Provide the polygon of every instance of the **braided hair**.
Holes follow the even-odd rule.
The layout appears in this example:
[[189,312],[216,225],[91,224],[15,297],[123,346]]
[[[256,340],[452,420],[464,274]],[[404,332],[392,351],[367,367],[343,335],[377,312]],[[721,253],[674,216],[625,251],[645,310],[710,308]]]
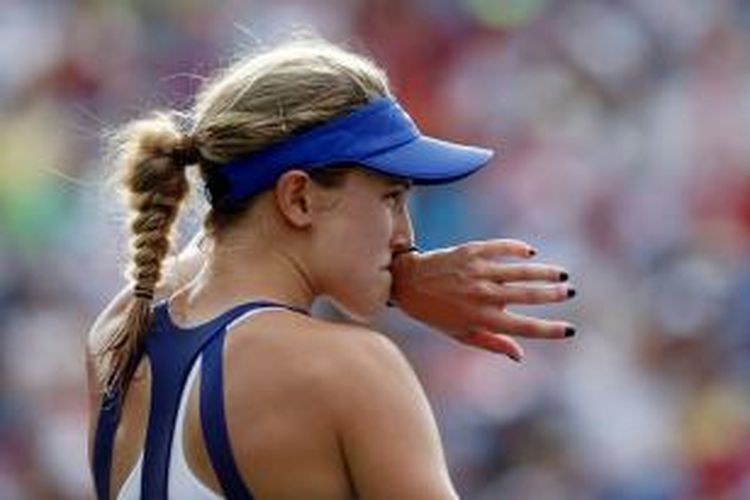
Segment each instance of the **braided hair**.
[[121,160],[123,166],[120,184],[131,212],[130,224],[132,260],[128,271],[133,283],[133,300],[130,304],[124,321],[102,347],[98,354],[106,367],[99,380],[106,393],[113,394],[123,388],[135,369],[137,355],[152,320],[151,304],[162,273],[162,264],[172,245],[174,224],[189,190],[185,167],[199,162],[200,153],[192,138],[184,136],[180,133],[174,116],[167,113],[158,113],[132,123],[122,131]]

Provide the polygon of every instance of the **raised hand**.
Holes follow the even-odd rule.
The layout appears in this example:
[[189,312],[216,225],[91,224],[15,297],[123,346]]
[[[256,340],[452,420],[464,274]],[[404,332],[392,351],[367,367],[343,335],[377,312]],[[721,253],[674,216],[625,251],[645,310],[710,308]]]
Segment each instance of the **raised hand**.
[[538,305],[565,301],[575,295],[575,289],[567,284],[568,274],[562,267],[546,264],[510,263],[501,261],[510,257],[529,260],[536,253],[529,245],[519,240],[498,239],[494,240],[470,242],[454,247],[424,253],[408,252],[395,257],[392,267],[394,278],[392,299],[408,315],[447,334],[460,342],[490,351],[504,354],[519,362],[523,357],[523,349],[513,337],[552,339],[570,337],[575,334],[575,327],[568,322],[548,320],[507,311],[507,305]]

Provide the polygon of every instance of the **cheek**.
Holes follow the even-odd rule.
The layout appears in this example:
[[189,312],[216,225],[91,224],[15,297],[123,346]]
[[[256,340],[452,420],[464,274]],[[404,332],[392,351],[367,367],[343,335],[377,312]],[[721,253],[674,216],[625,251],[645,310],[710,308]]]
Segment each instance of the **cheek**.
[[384,252],[388,252],[394,222],[389,210],[383,205],[376,203],[362,204],[365,206],[355,205],[350,207],[349,216],[339,229],[338,242],[362,258],[374,258],[382,260]]
[[350,232],[338,242],[331,242],[336,248],[328,262],[327,293],[343,308],[356,316],[367,318],[383,305],[390,295],[392,276],[384,266],[388,264],[390,251],[388,245],[378,233],[379,229],[372,224],[367,224],[358,229],[361,233]]
[[[388,247],[378,242],[373,238],[369,240],[364,237],[356,241],[341,242],[337,257],[333,263],[338,270],[336,276],[341,285],[355,290],[364,291],[390,285],[390,273],[384,268],[389,262],[390,257]],[[371,232],[368,236],[372,236]]]
[[334,216],[327,220],[317,239],[315,252],[322,271],[321,292],[328,295],[343,308],[355,316],[367,318],[381,307],[389,297],[392,277],[385,267],[389,264],[391,256],[391,237],[395,223],[391,210],[379,199],[368,199],[363,196],[347,199],[338,209]]

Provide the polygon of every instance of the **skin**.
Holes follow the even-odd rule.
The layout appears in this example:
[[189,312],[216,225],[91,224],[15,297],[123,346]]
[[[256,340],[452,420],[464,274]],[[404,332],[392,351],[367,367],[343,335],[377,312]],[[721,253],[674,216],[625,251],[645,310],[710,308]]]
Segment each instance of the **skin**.
[[[437,327],[460,342],[520,358],[520,347],[508,334],[544,338],[563,338],[567,323],[516,316],[505,310],[505,304],[558,302],[567,298],[567,285],[517,284],[524,281],[559,281],[562,270],[556,266],[500,264],[498,258],[512,256],[529,258],[529,246],[514,240],[474,243],[421,256],[402,253],[413,241],[411,222],[405,206],[408,184],[354,170],[341,188],[325,189],[314,184],[304,172],[291,171],[280,178],[274,190],[263,195],[244,218],[214,241],[204,258],[193,243],[176,262],[172,262],[156,298],[168,297],[171,320],[181,327],[195,326],[222,313],[234,304],[261,297],[308,310],[316,296],[327,295],[357,319],[367,321],[392,294],[404,311]],[[287,311],[266,311],[243,322],[230,331],[224,353],[225,398],[227,422],[233,452],[243,479],[257,498],[370,498],[457,499],[447,469],[435,420],[418,378],[398,348],[387,337],[358,324],[337,324]],[[116,495],[142,450],[148,412],[150,376],[148,360],[143,359],[130,385],[116,437],[112,473],[112,497]],[[191,389],[183,441],[187,460],[192,472],[211,490],[221,491],[207,457],[199,423],[197,385]],[[97,415],[99,402],[91,353],[103,343],[126,311],[131,294],[124,289],[98,318],[90,333],[87,352],[90,415]],[[89,423],[91,444],[96,419]]]
[[392,295],[403,311],[439,331],[464,344],[484,350],[505,355],[519,363],[524,357],[524,350],[513,337],[544,339],[562,339],[575,335],[575,327],[568,322],[542,319],[509,311],[507,305],[538,305],[561,302],[573,298],[576,289],[566,283],[569,273],[561,266],[533,263],[505,263],[502,259],[512,258],[530,260],[537,252],[519,240],[499,239],[488,241],[470,242],[459,246],[396,259],[394,266],[395,283]]

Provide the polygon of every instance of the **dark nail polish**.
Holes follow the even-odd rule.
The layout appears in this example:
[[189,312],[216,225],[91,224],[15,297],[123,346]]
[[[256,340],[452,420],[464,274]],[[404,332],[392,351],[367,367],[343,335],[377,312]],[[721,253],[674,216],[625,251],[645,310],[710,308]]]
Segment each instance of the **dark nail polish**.
[[576,333],[576,332],[575,328],[571,327],[566,327],[565,332],[565,337],[571,337],[575,335]]
[[508,358],[512,360],[517,363],[519,363],[521,362],[521,358],[515,355],[511,354],[506,354]]
[[531,255],[532,257],[537,255],[537,251],[533,249],[529,249],[528,253],[529,253],[530,257]]
[[569,278],[569,276],[567,272],[561,272],[559,276],[559,280],[562,282],[564,282],[568,280]]
[[576,294],[576,290],[573,288],[569,288],[567,291],[567,297],[570,298],[574,297]]

